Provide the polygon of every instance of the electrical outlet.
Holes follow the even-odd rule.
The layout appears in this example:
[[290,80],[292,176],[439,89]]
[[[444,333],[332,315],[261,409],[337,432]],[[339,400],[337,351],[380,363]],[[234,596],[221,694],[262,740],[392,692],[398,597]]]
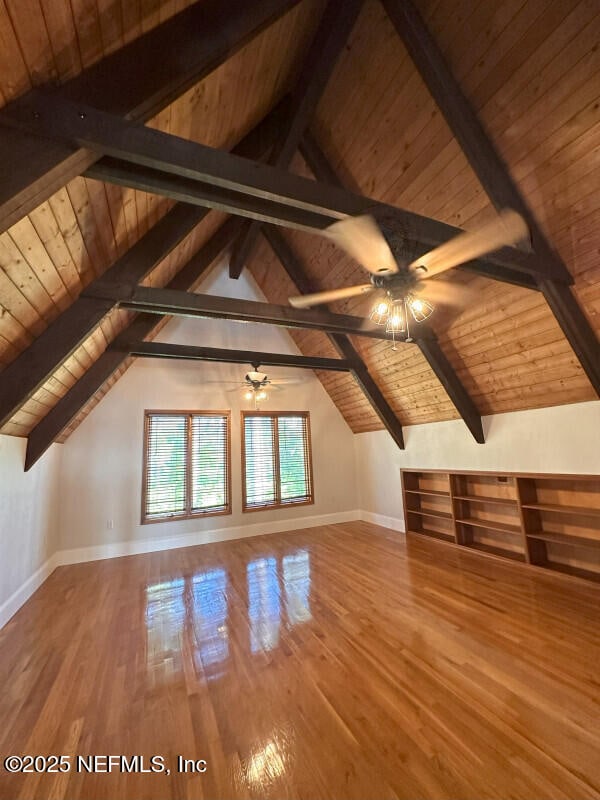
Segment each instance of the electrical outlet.
[[107,522],[107,529],[110,530],[114,529],[114,522],[112,519],[108,519]]

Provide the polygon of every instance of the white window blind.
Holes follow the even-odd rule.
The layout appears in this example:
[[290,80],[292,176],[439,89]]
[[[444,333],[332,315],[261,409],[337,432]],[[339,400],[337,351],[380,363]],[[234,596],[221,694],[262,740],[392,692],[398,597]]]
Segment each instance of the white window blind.
[[142,517],[145,522],[171,518],[183,518],[199,515],[226,513],[230,512],[229,437],[229,414],[221,412],[191,413],[146,412],[145,422],[144,477]]
[[289,504],[313,502],[309,422],[308,413],[248,414],[243,415],[244,459],[244,510],[266,507],[276,507]]

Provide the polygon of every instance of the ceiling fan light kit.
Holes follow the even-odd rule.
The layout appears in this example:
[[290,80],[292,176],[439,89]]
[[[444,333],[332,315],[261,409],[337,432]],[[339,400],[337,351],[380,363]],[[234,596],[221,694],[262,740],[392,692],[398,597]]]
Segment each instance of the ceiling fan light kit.
[[321,232],[371,273],[370,283],[288,298],[292,306],[301,308],[344,299],[380,289],[385,291],[387,297],[376,302],[369,319],[378,325],[386,325],[386,332],[392,334],[395,349],[395,334],[406,333],[405,341],[410,341],[409,314],[418,324],[429,318],[435,309],[432,303],[421,297],[416,297],[414,293],[426,288],[428,279],[462,264],[506,246],[523,243],[529,236],[527,225],[521,216],[511,209],[504,209],[492,220],[471,231],[465,231],[414,260],[406,257],[405,236],[400,237],[393,227],[384,226],[386,236],[374,218],[366,215],[347,218],[333,224]]

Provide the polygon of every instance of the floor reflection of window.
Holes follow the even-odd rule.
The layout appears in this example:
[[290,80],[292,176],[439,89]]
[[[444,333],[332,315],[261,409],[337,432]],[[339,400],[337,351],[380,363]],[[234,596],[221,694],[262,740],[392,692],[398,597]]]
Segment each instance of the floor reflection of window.
[[283,581],[285,596],[285,605],[289,623],[293,625],[310,620],[312,616],[310,608],[310,589],[311,585],[310,568],[310,553],[304,549],[282,558],[283,574]]
[[194,576],[192,582],[194,619],[194,625],[196,633],[197,651],[206,675],[211,678],[217,677],[222,671],[217,667],[229,657],[229,638],[227,622],[228,613],[227,594],[227,575],[224,569],[214,569]]
[[249,563],[247,567],[247,576],[250,628],[250,646],[253,653],[263,650],[271,650],[278,644],[281,613],[276,558],[267,558],[257,559]]
[[183,578],[178,578],[171,581],[167,581],[148,586],[146,592],[147,663],[150,667],[172,669],[174,656],[178,656],[180,649],[180,640],[185,613],[184,591],[185,583]]

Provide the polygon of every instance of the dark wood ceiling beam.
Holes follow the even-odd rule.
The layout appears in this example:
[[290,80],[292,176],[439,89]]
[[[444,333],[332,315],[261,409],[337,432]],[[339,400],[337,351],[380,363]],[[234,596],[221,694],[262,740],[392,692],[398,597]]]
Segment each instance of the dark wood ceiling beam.
[[[51,376],[93,332],[106,314],[116,307],[117,303],[106,299],[100,300],[87,296],[80,296],[25,350],[0,373],[0,426],[4,424]],[[194,228],[207,214],[209,210],[179,204],[166,215],[101,277],[94,280],[87,288],[91,295],[96,289],[100,292],[107,281],[123,286],[135,286],[165,258]]]
[[417,344],[432,370],[444,388],[447,394],[477,443],[484,444],[485,440],[481,417],[477,408],[442,350],[438,340],[417,340]]
[[127,341],[111,345],[111,349],[120,348],[130,355],[140,357],[147,357],[182,360],[195,360],[225,363],[238,363],[251,365],[289,367],[316,370],[339,371],[350,371],[353,367],[347,360],[316,357],[308,357],[289,354],[280,354],[264,352],[215,348],[157,342],[135,341]]
[[[298,0],[204,0],[193,5],[91,67],[61,87],[61,94],[75,103],[85,102],[120,116],[141,121],[148,120],[223,63],[255,36],[297,4]],[[31,132],[23,133],[6,128],[1,131],[0,164],[0,232],[22,218],[97,159],[97,154],[59,142],[51,142]],[[0,125],[11,112],[8,106],[0,111]],[[27,96],[16,102],[27,101]]]
[[[400,449],[404,449],[404,440],[401,422],[396,415],[372,377],[360,355],[348,337],[337,333],[328,333],[329,339],[339,353],[353,364],[352,373],[373,409]],[[314,290],[302,264],[279,230],[273,226],[263,225],[262,231],[278,259],[298,291],[302,294],[309,294]]]
[[[24,351],[0,373],[0,426],[6,422],[83,342],[95,329],[104,316],[116,306],[105,299],[99,301],[81,295]],[[105,273],[87,287],[87,292],[101,294],[107,284],[113,289],[133,288],[148,274],[195,228],[208,212],[208,208],[179,204],[172,209]],[[278,120],[282,107],[277,107],[236,146],[235,150],[259,159],[264,157],[272,145],[276,129],[272,119]]]
[[575,298],[570,287],[553,281],[540,281],[540,289],[561,328],[596,392],[600,397],[600,344],[592,328]]
[[[300,309],[263,302],[142,286],[123,290],[105,285],[99,293],[89,295],[101,302],[108,300],[118,304],[123,308],[166,316],[198,317],[226,319],[267,324],[288,328],[313,329],[336,333],[348,334],[392,341],[392,337],[382,328],[360,317],[333,313],[319,309]],[[423,337],[433,336],[428,329],[423,329]]]
[[440,50],[414,5],[408,0],[383,0],[383,4],[420,74],[488,196],[496,208],[510,207],[519,212],[526,221],[530,229],[534,254],[540,265],[540,270],[536,280],[552,311],[596,392],[600,397],[600,344],[593,328],[571,291],[565,284],[574,282],[562,259],[549,242],[510,174],[509,170],[452,73]]
[[508,168],[497,151],[474,110],[453,75],[438,46],[411,0],[382,0],[384,6],[418,71],[487,194],[497,209],[508,207],[520,213],[526,221],[530,230],[534,251],[542,267],[547,265],[551,273],[559,275],[562,271],[564,281],[570,282],[571,277],[566,267],[558,255],[551,247],[509,173]]
[[[290,227],[312,230],[326,227],[337,219],[368,212],[385,212],[410,231],[413,239],[425,250],[453,238],[461,229],[407,211],[382,204],[340,188],[296,176],[270,165],[261,164],[154,130],[107,113],[72,103],[46,92],[31,92],[26,103],[11,106],[11,123],[28,130],[34,129],[51,138],[58,138],[132,165],[133,180],[129,185],[202,205],[207,205],[244,216]],[[536,258],[515,248],[504,248],[483,260],[530,275],[540,275],[540,267]],[[127,181],[126,171],[122,169],[121,181]]]
[[[435,336],[429,336],[426,343],[422,338],[417,340],[417,344],[432,370],[441,383],[445,390],[470,432],[478,443],[485,443],[481,417],[474,403],[443,352]],[[302,148],[302,153],[310,169],[318,180],[335,180],[339,186],[340,180],[313,136],[307,137],[309,145]],[[341,353],[345,352],[343,348],[339,348]]]
[[[94,363],[77,382],[57,403],[29,434],[25,462],[25,471],[29,470],[58,438],[71,422],[113,374],[127,359],[127,353],[122,350],[107,350]],[[191,290],[214,262],[232,243],[239,232],[239,220],[230,217],[221,227],[169,282],[168,288],[175,290]],[[116,347],[128,340],[137,341],[151,335],[162,320],[154,314],[139,314],[117,337],[114,342]]]
[[[335,65],[354,25],[362,4],[363,0],[346,0],[340,4],[338,0],[329,0],[323,14],[317,31],[309,48],[294,89],[291,94],[291,105],[289,117],[274,147],[269,160],[269,164],[282,169],[287,169],[297,149],[303,134],[306,130]],[[229,268],[230,277],[234,279],[238,278],[256,246],[260,231],[259,222],[251,222],[245,225],[233,250]]]
[[[457,269],[474,273],[491,279],[509,283],[533,290],[539,289],[536,279],[532,276],[524,272],[515,270],[506,265],[506,258],[504,264],[497,261],[494,255],[486,257],[486,260],[480,259],[474,260],[461,265]],[[310,130],[307,130],[300,143],[299,149],[308,166],[319,181],[341,186],[339,179],[326,156]]]

